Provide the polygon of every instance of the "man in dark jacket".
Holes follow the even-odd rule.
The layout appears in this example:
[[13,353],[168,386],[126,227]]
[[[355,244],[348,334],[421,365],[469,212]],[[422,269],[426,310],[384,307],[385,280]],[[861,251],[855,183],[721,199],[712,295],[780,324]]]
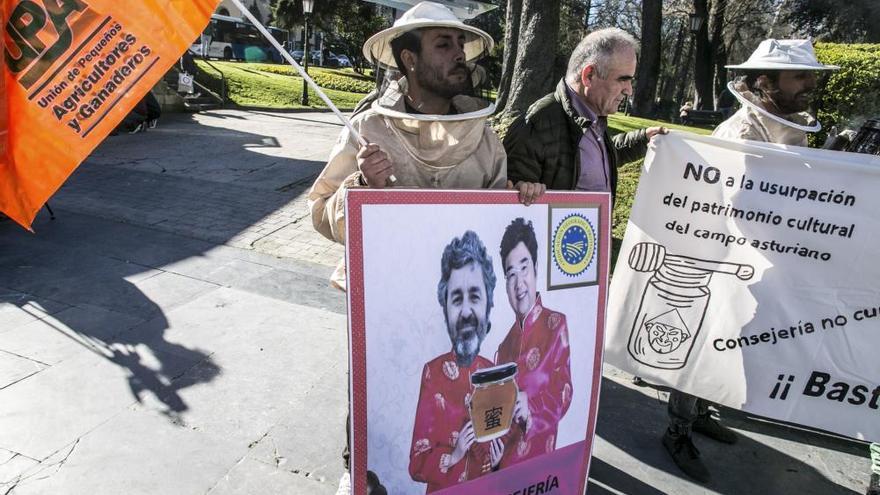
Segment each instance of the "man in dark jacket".
[[547,95],[531,106],[525,116],[515,120],[503,142],[508,158],[508,176],[523,197],[535,199],[546,189],[594,191],[616,193],[617,165],[644,157],[648,141],[656,134],[667,132],[665,128],[654,127],[609,137],[607,130],[607,116],[615,112],[622,100],[632,94],[632,82],[635,73],[638,44],[632,36],[617,28],[608,28],[593,32],[582,40],[571,55],[566,76],[552,93]]

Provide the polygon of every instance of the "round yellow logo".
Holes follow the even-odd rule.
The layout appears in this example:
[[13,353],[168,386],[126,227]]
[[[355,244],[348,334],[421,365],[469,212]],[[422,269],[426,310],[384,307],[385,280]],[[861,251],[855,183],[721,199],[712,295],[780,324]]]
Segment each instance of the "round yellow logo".
[[589,220],[580,214],[571,214],[563,219],[555,230],[552,243],[554,264],[566,275],[574,277],[584,272],[591,264],[595,256],[595,249],[596,235],[593,227]]

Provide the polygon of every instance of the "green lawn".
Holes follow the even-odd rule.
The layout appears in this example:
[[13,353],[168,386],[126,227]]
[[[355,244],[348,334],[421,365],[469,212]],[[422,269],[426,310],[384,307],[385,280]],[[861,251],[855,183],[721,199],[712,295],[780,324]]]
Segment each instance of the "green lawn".
[[[229,99],[235,104],[243,106],[284,109],[307,108],[300,104],[303,81],[292,66],[220,61],[211,61],[212,65],[222,71],[227,81]],[[351,69],[339,69],[309,68],[309,75],[321,86],[325,93],[340,109],[351,110],[369,92],[373,85],[372,80],[369,76],[358,74]],[[205,75],[212,80],[210,86],[219,88],[219,75],[202,61],[198,59],[196,62]],[[323,101],[310,87],[309,92],[309,108],[327,108]]]

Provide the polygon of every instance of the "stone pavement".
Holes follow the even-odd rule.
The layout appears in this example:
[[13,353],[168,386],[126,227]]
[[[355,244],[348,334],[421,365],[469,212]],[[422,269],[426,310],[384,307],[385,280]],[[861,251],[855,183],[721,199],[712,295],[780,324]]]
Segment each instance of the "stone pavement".
[[341,124],[329,113],[302,113],[274,114],[228,110],[199,114],[174,114],[162,120],[159,127],[144,134],[114,136],[100,146],[52,200],[52,206],[216,243],[277,256],[333,266],[344,254],[342,247],[325,239],[312,228],[306,203],[306,192],[325,163],[330,149],[338,136]]
[[344,302],[326,283],[328,269],[104,219],[59,208],[55,222],[40,216],[33,236],[6,222],[0,226],[0,494],[123,494],[333,493],[342,468],[339,457],[344,435],[346,350]]
[[[0,495],[47,494],[332,494],[342,470],[339,455],[344,439],[343,420],[347,403],[345,305],[341,294],[328,287],[326,279],[342,250],[312,231],[303,195],[321,167],[340,129],[331,114],[274,114],[226,110],[193,115],[171,115],[145,134],[110,137],[51,200],[58,219],[40,215],[31,234],[8,222],[0,222]],[[705,487],[684,479],[659,444],[665,423],[665,392],[632,385],[628,375],[606,366],[589,489],[590,494],[863,494],[869,465],[866,445],[724,410],[725,421],[742,435],[738,445],[724,446],[696,438],[715,479]]]

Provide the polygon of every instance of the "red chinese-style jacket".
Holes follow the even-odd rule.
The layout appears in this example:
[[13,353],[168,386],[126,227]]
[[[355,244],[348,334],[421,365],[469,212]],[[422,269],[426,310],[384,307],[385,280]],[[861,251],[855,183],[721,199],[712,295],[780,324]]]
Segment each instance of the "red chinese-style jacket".
[[[525,317],[523,322],[515,322],[496,353],[496,365],[515,361],[518,366],[516,380],[519,390],[527,393],[531,419],[523,435],[521,429],[524,425],[513,425],[511,432],[511,442],[506,446],[500,467],[505,467],[555,450],[559,422],[570,406],[573,392],[571,379],[569,339],[565,315],[543,307],[539,294],[534,306]],[[515,429],[521,430],[516,435]]]
[[461,368],[456,364],[454,354],[450,351],[428,362],[423,369],[419,398],[414,425],[410,457],[409,472],[414,481],[427,483],[427,494],[479,476],[491,471],[488,443],[473,443],[464,458],[452,467],[447,465],[460,431],[470,419],[467,406],[472,392],[470,377],[473,372],[494,365],[487,359],[477,356],[470,368]]

